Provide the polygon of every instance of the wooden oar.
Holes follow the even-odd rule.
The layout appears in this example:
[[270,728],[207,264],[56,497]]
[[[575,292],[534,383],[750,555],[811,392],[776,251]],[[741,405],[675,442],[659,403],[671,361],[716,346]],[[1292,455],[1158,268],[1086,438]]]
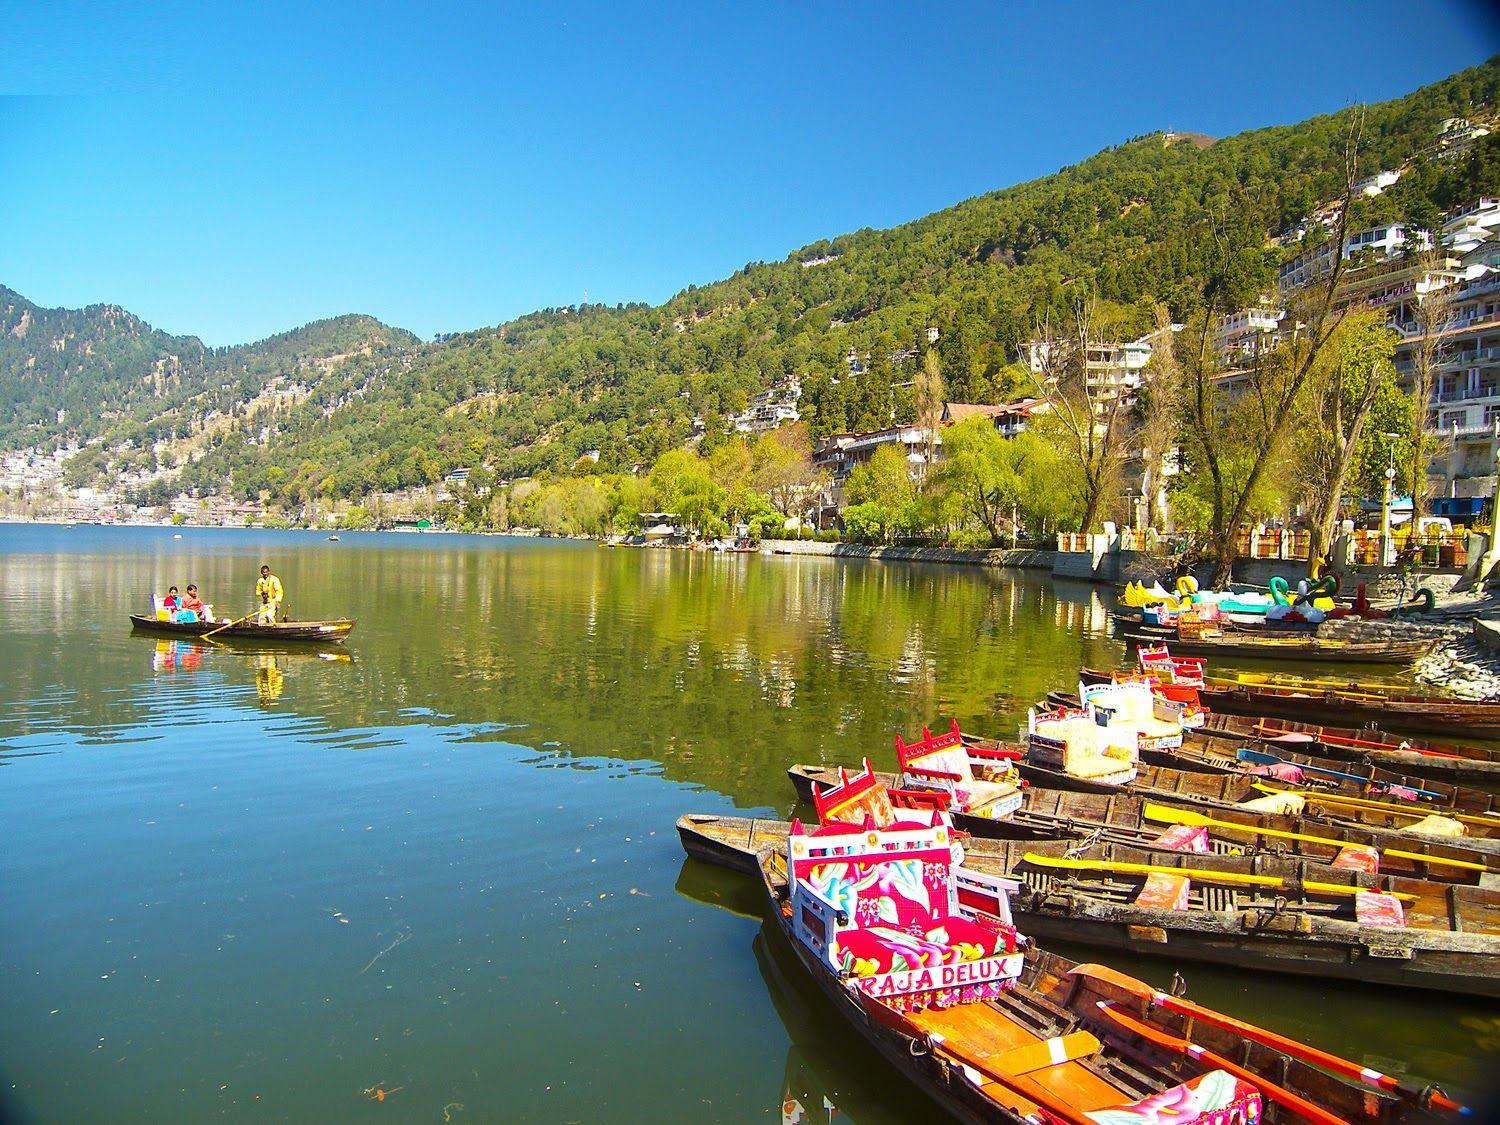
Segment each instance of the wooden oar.
[[[1322,804],[1338,805],[1405,816],[1417,821],[1428,815],[1432,815],[1432,811],[1419,811],[1410,807],[1375,800],[1337,795],[1328,795],[1321,792],[1305,792],[1300,795]],[[1500,828],[1500,817],[1487,814],[1467,813],[1445,808],[1436,813],[1465,823],[1491,828]],[[1286,792],[1256,781],[1253,787],[1268,793]]]
[[[1022,861],[1043,867],[1141,875],[1164,874],[1188,878],[1193,881],[1232,885],[1263,887],[1290,893],[1295,889],[1290,881],[1279,877],[1195,867],[1176,868],[1171,866],[1049,856],[1028,851]],[[1351,896],[1375,889],[1356,885],[1305,881],[1300,884],[1303,890],[1321,894]],[[1418,900],[1416,894],[1387,892],[1399,900],[1410,902]]]
[[[1170,808],[1147,801],[1143,810],[1143,817],[1153,822],[1210,828],[1226,831],[1318,844],[1340,849],[1350,846],[1349,841],[1278,829],[1218,820],[1187,809]],[[1484,872],[1490,869],[1484,864],[1389,848],[1379,848],[1379,854],[1460,869]]]
[[226,623],[208,632],[201,635],[201,639],[207,639],[222,631],[247,620],[258,612],[258,609],[254,609],[240,618]]
[[1163,1048],[1224,1071],[1255,1087],[1261,1094],[1317,1125],[1351,1125],[1348,1121],[1333,1114],[1293,1092],[1236,1063],[1189,1040],[1177,1037],[1121,1011],[1111,1001],[1099,1001],[1096,1006],[1107,1019]]
[[[1404,1089],[1397,1079],[1322,1050],[1201,1006],[1194,1002],[1153,989],[1144,983],[1101,964],[1077,964],[1068,972],[1109,983],[1142,1000],[1236,1034],[1341,1076],[1354,1079],[1368,1086],[1414,1096],[1413,1092]],[[1440,1093],[1431,1095],[1431,1105],[1463,1115],[1471,1114],[1471,1110]]]

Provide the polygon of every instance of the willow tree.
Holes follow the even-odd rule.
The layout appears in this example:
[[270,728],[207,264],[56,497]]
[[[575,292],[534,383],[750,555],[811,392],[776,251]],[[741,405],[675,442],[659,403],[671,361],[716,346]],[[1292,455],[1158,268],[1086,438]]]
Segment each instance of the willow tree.
[[1449,358],[1449,349],[1444,333],[1449,328],[1453,315],[1454,291],[1443,271],[1446,262],[1440,248],[1434,247],[1417,254],[1420,269],[1415,297],[1412,303],[1413,321],[1409,329],[1416,334],[1411,353],[1412,416],[1407,440],[1409,461],[1408,471],[1412,500],[1411,527],[1416,528],[1426,509],[1429,487],[1427,465],[1444,440],[1430,431],[1430,414],[1437,394],[1439,369]]
[[1310,560],[1326,554],[1356,462],[1369,435],[1368,424],[1380,395],[1397,393],[1393,363],[1396,334],[1386,325],[1384,316],[1372,310],[1357,310],[1342,319],[1311,376],[1311,406],[1307,436],[1308,492],[1312,507]]
[[1212,338],[1218,320],[1257,299],[1266,282],[1263,271],[1266,256],[1248,230],[1233,240],[1221,233],[1215,233],[1215,268],[1203,290],[1203,307],[1178,354],[1184,374],[1184,444],[1194,470],[1201,469],[1207,479],[1195,483],[1206,493],[1210,558],[1214,566],[1212,583],[1219,587],[1229,582],[1237,552],[1237,537],[1285,454],[1291,429],[1301,419],[1308,379],[1342,317],[1334,301],[1346,264],[1343,252],[1358,173],[1357,158],[1362,115],[1354,116],[1347,136],[1343,174],[1344,192],[1331,236],[1331,261],[1325,274],[1288,300],[1283,338],[1276,346],[1256,349],[1242,369],[1224,372]]
[[1166,467],[1178,443],[1182,410],[1182,375],[1173,341],[1174,328],[1169,311],[1164,305],[1158,304],[1153,309],[1154,324],[1152,356],[1146,368],[1146,379],[1139,393],[1137,405],[1137,434],[1141,447],[1144,526],[1168,530],[1170,517],[1166,502]]
[[1089,353],[1102,345],[1094,329],[1096,307],[1092,300],[1077,303],[1068,332],[1054,336],[1050,324],[1044,325],[1038,351],[1037,391],[1048,407],[1041,419],[1041,429],[1051,440],[1066,467],[1074,476],[1080,493],[1082,513],[1080,531],[1092,531],[1107,504],[1116,496],[1127,451],[1128,410],[1124,388],[1098,376],[1103,369],[1090,368]]
[[929,469],[934,463],[938,428],[941,423],[944,404],[944,387],[937,350],[929,348],[923,355],[922,363],[914,381],[914,393],[917,425],[923,430],[925,463]]

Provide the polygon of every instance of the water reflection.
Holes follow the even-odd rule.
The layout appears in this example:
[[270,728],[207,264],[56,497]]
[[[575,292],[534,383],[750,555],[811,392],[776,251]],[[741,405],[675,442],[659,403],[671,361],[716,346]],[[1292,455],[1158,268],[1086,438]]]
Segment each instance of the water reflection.
[[[1013,730],[1028,704],[1089,666],[1121,659],[1096,590],[1007,572],[807,558],[720,559],[670,552],[601,551],[589,545],[352,534],[337,545],[294,533],[62,531],[0,527],[5,674],[0,686],[0,798],[21,848],[0,854],[0,973],[17,987],[0,991],[2,1061],[31,1099],[77,1116],[195,1119],[226,1113],[337,1120],[365,1107],[360,1091],[378,1081],[407,1086],[379,1112],[435,1121],[456,1101],[472,1119],[744,1118],[794,1100],[816,1118],[830,1105],[861,1123],[931,1115],[790,972],[776,969],[778,934],[761,936],[755,883],[682,863],[670,825],[683,811],[792,810],[789,761],[895,763],[891,736],[953,717],[978,730]],[[1195,994],[1353,1053],[1362,1046],[1447,1078],[1492,1030],[1485,1013],[1203,969],[1192,972]],[[303,614],[357,617],[347,650],[169,642],[130,633],[125,614],[149,592],[187,573],[223,602],[269,559]],[[361,976],[360,967],[407,929],[413,936]]]

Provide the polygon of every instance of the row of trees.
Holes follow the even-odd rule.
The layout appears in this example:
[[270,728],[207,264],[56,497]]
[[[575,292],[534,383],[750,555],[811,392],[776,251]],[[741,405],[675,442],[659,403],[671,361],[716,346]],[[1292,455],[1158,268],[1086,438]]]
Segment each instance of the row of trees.
[[[1166,142],[1160,134],[1124,144],[1045,178],[979,197],[892,230],[855,232],[806,247],[782,262],[753,263],[714,285],[689,288],[661,306],[590,306],[540,312],[497,327],[446,338],[330,379],[264,443],[243,432],[227,434],[183,474],[188,484],[252,495],[268,488],[283,503],[314,496],[341,499],[433,483],[454,466],[490,463],[505,477],[566,473],[581,452],[599,448],[604,472],[643,471],[693,434],[696,417],[711,435],[755,393],[790,375],[803,378],[803,415],[813,436],[915,420],[919,345],[931,325],[950,399],[999,402],[1024,390],[1026,375],[1014,360],[1039,325],[1070,325],[1085,290],[1111,311],[1109,331],[1126,340],[1153,330],[1159,303],[1180,323],[1227,305],[1236,276],[1266,277],[1275,264],[1265,236],[1343,192],[1350,111],[1290,127],[1261,130],[1203,145]],[[1441,120],[1493,102],[1500,89],[1500,64],[1489,63],[1366,113],[1358,172],[1397,167],[1431,144]],[[1494,191],[1495,138],[1485,138],[1469,159],[1426,164],[1403,191],[1402,212],[1445,207],[1480,190]]]

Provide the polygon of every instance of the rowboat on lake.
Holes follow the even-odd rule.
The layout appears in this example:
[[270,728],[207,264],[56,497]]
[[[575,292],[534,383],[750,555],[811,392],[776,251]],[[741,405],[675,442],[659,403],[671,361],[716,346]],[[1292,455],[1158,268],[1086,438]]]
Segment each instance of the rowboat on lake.
[[1428,640],[1360,641],[1306,636],[1278,636],[1234,632],[1188,638],[1128,627],[1122,630],[1122,637],[1128,643],[1139,645],[1158,645],[1165,639],[1175,651],[1189,654],[1222,657],[1244,657],[1276,660],[1289,659],[1325,662],[1411,664],[1430,652],[1435,642]]
[[[1178,853],[1172,857],[1108,841],[1081,849],[1076,841],[1003,841],[974,839],[964,841],[966,869],[1022,883],[1010,902],[1016,924],[1033,938],[1055,938],[1154,956],[1229,965],[1239,970],[1262,970],[1500,998],[1500,891],[1354,872],[1290,857]],[[773,843],[782,825],[765,819],[752,822],[760,850],[750,847],[751,820],[713,815],[688,815],[676,822],[687,855],[739,871],[758,871],[786,854]]]
[[354,627],[355,621],[348,619],[278,622],[267,624],[245,621],[227,625],[213,621],[168,621],[145,615],[130,615],[131,627],[137,631],[199,637],[212,633],[215,638],[248,638],[262,641],[321,642],[342,642]]
[[1423,812],[1486,814],[1500,814],[1500,795],[1477,787],[1456,785],[1378,767],[1363,761],[1314,755],[1279,744],[1217,738],[1196,732],[1179,749],[1143,754],[1144,762],[1182,772],[1201,772],[1272,779],[1334,793],[1400,802]]
[[1277,716],[1305,721],[1326,721],[1344,725],[1366,723],[1384,728],[1410,730],[1423,733],[1455,733],[1478,738],[1500,738],[1500,702],[1473,701],[1418,692],[1351,690],[1341,688],[1305,689],[1269,684],[1227,684],[1208,682],[1197,691],[1204,706],[1222,713],[1257,716]]

